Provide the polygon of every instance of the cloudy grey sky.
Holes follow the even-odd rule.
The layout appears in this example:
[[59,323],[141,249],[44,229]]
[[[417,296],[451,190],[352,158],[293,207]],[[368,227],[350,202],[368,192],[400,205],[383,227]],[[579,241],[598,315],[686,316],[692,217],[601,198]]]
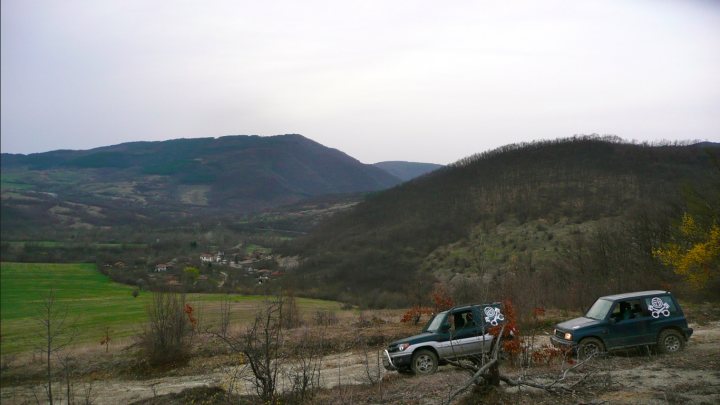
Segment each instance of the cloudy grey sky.
[[415,0],[313,1],[1,0],[1,152],[27,153],[61,149],[84,149],[130,141],[244,134],[272,135],[296,132],[369,163],[385,160],[407,160],[443,163],[509,143],[590,133],[613,134],[632,140],[689,139],[720,140],[720,0],[427,1]]

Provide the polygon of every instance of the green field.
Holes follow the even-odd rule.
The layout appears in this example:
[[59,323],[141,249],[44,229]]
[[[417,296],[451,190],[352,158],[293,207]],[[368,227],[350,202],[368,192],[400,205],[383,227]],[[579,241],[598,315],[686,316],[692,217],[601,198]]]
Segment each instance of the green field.
[[[68,319],[76,326],[78,333],[74,343],[99,342],[109,327],[111,337],[115,340],[136,335],[142,330],[146,317],[146,308],[152,297],[150,292],[141,292],[137,299],[132,296],[133,287],[113,282],[97,270],[95,264],[47,264],[2,262],[0,266],[0,332],[2,336],[0,348],[2,354],[15,353],[31,350],[41,338],[41,329],[38,322],[39,310],[44,299],[52,288],[60,306],[68,306]],[[201,323],[210,324],[216,316],[219,303],[227,295],[221,294],[187,294],[187,300],[195,309]],[[232,319],[241,322],[252,317],[256,309],[268,297],[231,295],[233,303]],[[301,311],[308,312],[322,309],[337,310],[341,305],[336,302],[299,298],[297,302]]]

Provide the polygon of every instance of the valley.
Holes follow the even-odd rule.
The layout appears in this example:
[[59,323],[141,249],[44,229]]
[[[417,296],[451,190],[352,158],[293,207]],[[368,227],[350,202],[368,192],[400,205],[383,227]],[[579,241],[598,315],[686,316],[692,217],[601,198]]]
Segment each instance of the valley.
[[[422,326],[400,321],[415,309],[420,314],[438,310],[437,302],[454,303],[511,300],[520,332],[524,356],[543,356],[546,336],[555,321],[584,312],[597,296],[620,291],[671,289],[687,308],[700,333],[678,357],[614,354],[588,368],[608,384],[586,387],[569,401],[594,395],[631,403],[656,400],[672,393],[649,381],[619,385],[618,363],[633,373],[661,372],[679,376],[675,386],[688,386],[686,401],[702,404],[702,395],[715,395],[717,363],[707,364],[706,386],[692,385],[693,373],[666,370],[704,367],[694,359],[720,347],[716,310],[720,280],[712,273],[701,285],[679,272],[657,252],[678,252],[691,218],[694,234],[681,247],[708,246],[710,269],[718,269],[713,255],[713,226],[720,210],[720,175],[716,145],[640,145],[594,136],[512,145],[469,157],[445,167],[400,162],[419,176],[405,182],[299,136],[283,136],[268,140],[242,137],[118,145],[91,151],[61,151],[33,156],[3,156],[2,189],[2,312],[2,402],[20,403],[40,394],[47,378],[48,356],[37,351],[47,340],[40,311],[50,296],[71,328],[62,331],[49,358],[55,394],[63,383],[72,385],[76,399],[85,391],[97,404],[115,401],[185,401],[193,395],[232,403],[260,398],[248,368],[259,333],[273,333],[271,362],[283,362],[274,399],[302,403],[296,395],[309,395],[319,403],[391,401],[411,403],[438,403],[448,394],[440,380],[461,384],[464,372],[446,366],[437,377],[405,377],[383,371],[377,353],[391,341],[416,332]],[[542,381],[572,363],[523,364],[514,353],[503,364],[514,377],[529,374]],[[552,401],[547,393],[507,388],[469,395],[521,403]],[[298,369],[312,365],[314,382],[298,392]],[[423,397],[406,389],[427,382]],[[239,156],[248,157],[240,167],[217,165],[235,161]],[[279,160],[252,160],[253,156],[279,156]],[[146,149],[164,156],[151,160]]]

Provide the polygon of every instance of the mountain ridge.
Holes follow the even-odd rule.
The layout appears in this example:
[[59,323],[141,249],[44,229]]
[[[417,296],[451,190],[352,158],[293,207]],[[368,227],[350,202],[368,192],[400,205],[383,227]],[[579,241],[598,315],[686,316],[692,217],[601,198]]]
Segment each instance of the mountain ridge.
[[[374,166],[365,164],[339,150],[326,147],[301,135],[289,134],[268,137],[236,135],[213,138],[195,138],[160,141],[143,141],[124,143],[85,150],[60,150],[27,155],[3,153],[0,162],[2,170],[3,212],[8,213],[36,212],[33,204],[48,205],[67,202],[90,206],[102,215],[87,216],[82,222],[91,225],[110,225],[116,212],[123,216],[148,218],[148,208],[159,218],[183,217],[194,212],[233,212],[241,214],[292,203],[314,196],[377,191],[398,185],[401,180]],[[47,195],[56,195],[52,202]]]

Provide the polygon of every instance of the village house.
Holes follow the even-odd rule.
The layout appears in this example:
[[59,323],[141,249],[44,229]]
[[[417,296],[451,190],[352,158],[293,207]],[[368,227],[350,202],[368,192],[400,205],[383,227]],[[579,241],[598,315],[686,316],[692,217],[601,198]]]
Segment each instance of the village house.
[[155,266],[155,272],[165,272],[170,269],[172,268],[172,264],[168,263],[160,263]]
[[214,257],[210,254],[204,253],[200,255],[200,258],[201,262],[205,263],[209,263],[213,262]]

